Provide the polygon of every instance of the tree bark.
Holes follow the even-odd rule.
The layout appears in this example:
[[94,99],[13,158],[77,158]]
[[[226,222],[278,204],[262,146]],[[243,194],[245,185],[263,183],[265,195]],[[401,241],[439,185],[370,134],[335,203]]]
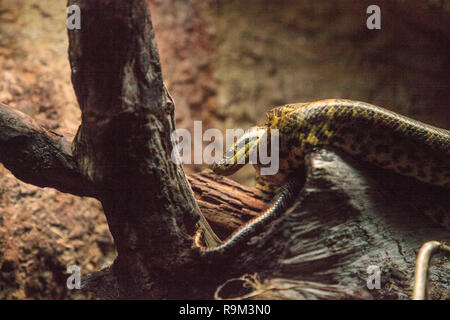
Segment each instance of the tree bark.
[[70,149],[72,137],[58,134],[41,126],[30,117],[21,112],[0,104],[0,162],[4,164],[17,178],[25,182],[41,187],[52,187],[64,192],[80,196],[87,196],[96,197],[96,192],[92,182],[85,178],[80,172]]
[[225,239],[246,222],[259,215],[268,203],[270,199],[258,189],[244,186],[230,179],[214,174],[211,170],[207,169],[197,174],[191,174],[188,178],[198,204],[203,214],[207,219],[215,232],[221,239]]
[[[164,86],[148,8],[145,0],[82,0],[68,2],[80,6],[82,14],[82,29],[69,31],[72,79],[82,113],[82,123],[72,144],[73,154],[69,148],[69,140],[38,125],[31,118],[0,104],[0,160],[20,179],[44,187],[52,187],[81,196],[94,196],[101,201],[119,254],[112,267],[87,278],[87,285],[103,298],[204,298],[227,297],[302,299],[358,298],[409,298],[416,254],[423,242],[435,239],[449,241],[448,231],[426,218],[421,212],[430,206],[448,216],[449,200],[447,190],[429,186],[364,165],[333,151],[319,150],[308,156],[306,167],[306,181],[298,200],[286,214],[269,225],[265,231],[252,239],[235,255],[216,260],[205,259],[191,244],[197,221],[206,231],[206,241],[210,246],[218,243],[217,237],[200,211],[193,194],[192,188],[201,208],[221,237],[225,238],[234,229],[258,213],[268,202],[259,191],[239,185],[226,178],[216,177],[209,171],[190,177],[190,186],[181,165],[171,161],[174,104]],[[449,259],[438,260],[431,270],[433,283],[430,290],[432,298],[449,298]],[[375,265],[381,272],[381,287],[375,291],[367,288],[368,268]],[[226,280],[235,277],[244,284],[251,284],[252,290],[245,286],[228,288]],[[241,277],[255,272],[259,277]]]
[[121,1],[113,0],[68,1],[79,6],[83,16],[81,30],[69,31],[69,53],[72,69],[72,80],[82,113],[82,122],[73,144],[74,156],[82,173],[96,185],[118,253],[115,265],[121,296],[129,298],[157,298],[177,296],[183,291],[183,286],[178,285],[179,275],[186,272],[185,264],[194,260],[190,234],[194,232],[197,220],[207,228],[207,241],[212,244],[217,243],[205,220],[199,211],[181,165],[172,161],[170,156],[174,147],[171,136],[175,129],[173,116],[174,104],[164,87],[160,63],[147,4],[144,0]]

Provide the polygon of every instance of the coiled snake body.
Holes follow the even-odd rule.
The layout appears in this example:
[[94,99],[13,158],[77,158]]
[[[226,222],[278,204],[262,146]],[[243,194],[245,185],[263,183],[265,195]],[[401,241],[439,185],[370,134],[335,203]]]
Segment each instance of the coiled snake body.
[[[214,253],[222,253],[251,237],[261,227],[284,211],[298,193],[298,184],[290,179],[303,164],[305,155],[317,147],[330,146],[340,149],[366,162],[430,184],[450,188],[450,131],[438,128],[409,118],[380,107],[363,102],[339,99],[329,99],[309,103],[291,104],[275,108],[267,112],[265,124],[251,128],[246,135],[242,136],[226,154],[213,168],[216,173],[227,175],[234,173],[248,161],[250,152],[259,146],[262,137],[271,134],[271,129],[279,129],[279,170],[277,174],[264,176],[259,174],[260,164],[255,164],[257,188],[272,194],[278,193],[269,208],[260,216],[236,232],[221,245],[215,248],[203,248],[199,240],[201,234],[197,234],[196,244],[205,252]],[[287,183],[287,187],[279,189]]]

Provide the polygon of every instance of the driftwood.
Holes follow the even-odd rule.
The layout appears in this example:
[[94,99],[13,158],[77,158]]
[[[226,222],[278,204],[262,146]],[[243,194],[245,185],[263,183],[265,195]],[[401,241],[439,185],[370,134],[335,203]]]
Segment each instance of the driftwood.
[[[268,201],[257,190],[241,186],[225,178],[215,176],[209,171],[190,177],[190,186],[181,166],[171,161],[174,104],[164,87],[147,4],[142,0],[86,0],[75,2],[82,8],[83,16],[81,30],[69,31],[72,79],[82,113],[82,123],[70,149],[70,137],[60,136],[41,127],[28,117],[5,106],[0,106],[0,160],[20,179],[43,187],[47,186],[78,195],[89,195],[101,200],[119,256],[111,267],[86,279],[86,287],[102,298],[202,298],[242,296],[246,297],[290,299],[351,298],[404,299],[410,296],[416,254],[422,243],[431,240],[450,240],[448,232],[422,214],[425,205],[436,204],[444,208],[444,215],[448,215],[448,191],[423,185],[356,162],[332,151],[320,150],[308,156],[306,167],[306,182],[297,202],[284,216],[270,224],[264,232],[254,238],[236,254],[226,260],[205,258],[191,245],[197,222],[206,229],[206,242],[211,245],[217,244],[217,238],[203,216],[201,210],[222,239],[231,231],[258,213]],[[449,298],[449,262],[446,257],[434,262],[431,272],[431,298]],[[380,288],[371,290],[367,288],[369,265],[380,269]],[[253,291],[241,285],[239,281],[253,286]],[[238,283],[230,286],[229,279],[238,278]]]

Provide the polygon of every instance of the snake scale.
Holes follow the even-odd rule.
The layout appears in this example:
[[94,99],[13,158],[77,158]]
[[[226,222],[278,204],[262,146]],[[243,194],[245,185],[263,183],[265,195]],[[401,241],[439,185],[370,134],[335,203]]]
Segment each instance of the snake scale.
[[213,254],[222,254],[245,243],[252,236],[258,233],[261,228],[277,217],[289,207],[299,191],[300,184],[295,177],[296,171],[304,165],[304,156],[317,147],[329,146],[342,150],[358,159],[405,176],[409,176],[426,183],[450,189],[450,131],[442,129],[417,121],[380,107],[364,102],[340,99],[328,99],[308,103],[290,104],[274,108],[266,113],[265,124],[253,127],[234,144],[221,161],[217,162],[213,168],[214,172],[224,175],[229,175],[235,172],[248,162],[250,152],[259,145],[261,138],[265,135],[270,136],[272,129],[279,129],[279,170],[275,175],[259,175],[260,165],[256,163],[256,187],[267,193],[275,195],[270,205],[260,216],[252,220],[236,232],[220,246],[206,249],[201,243],[202,230],[197,231],[195,243],[203,252]]

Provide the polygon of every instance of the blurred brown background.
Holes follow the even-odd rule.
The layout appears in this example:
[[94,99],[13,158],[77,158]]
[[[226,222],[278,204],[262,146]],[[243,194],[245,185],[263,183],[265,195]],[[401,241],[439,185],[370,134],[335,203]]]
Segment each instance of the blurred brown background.
[[[166,83],[175,101],[177,127],[192,129],[194,120],[203,120],[203,128],[246,128],[263,121],[265,111],[276,105],[329,98],[346,98],[366,101],[441,127],[450,128],[450,45],[450,1],[428,0],[412,1],[318,1],[151,0],[150,5]],[[115,255],[108,229],[100,205],[96,200],[71,196],[49,189],[42,189],[20,182],[0,165],[0,298],[86,298],[66,289],[66,267],[71,264],[78,264],[84,273],[89,273],[112,261]],[[38,119],[47,127],[62,132],[75,132],[80,120],[80,115],[70,81],[70,69],[67,56],[66,1],[36,0],[0,0],[0,102],[16,108]],[[367,30],[366,25],[366,7],[377,3],[381,8],[381,30]],[[239,182],[251,184],[253,172],[250,168],[235,176]],[[188,172],[199,170],[204,166],[185,166]]]

